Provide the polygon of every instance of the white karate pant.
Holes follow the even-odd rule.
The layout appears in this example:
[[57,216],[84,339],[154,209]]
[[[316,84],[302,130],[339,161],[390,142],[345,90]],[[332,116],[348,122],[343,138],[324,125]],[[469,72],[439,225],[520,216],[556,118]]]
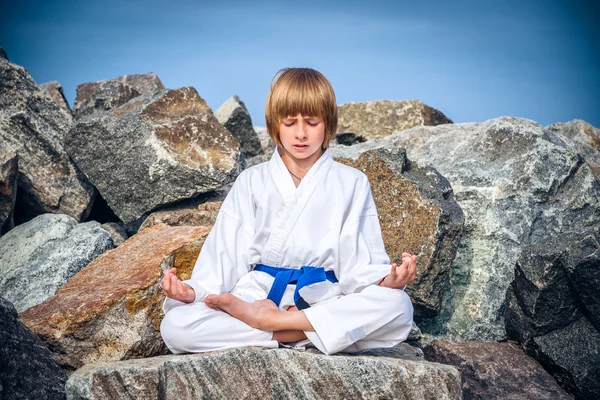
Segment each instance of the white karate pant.
[[[374,285],[367,287],[359,293],[333,297],[313,305],[303,311],[315,330],[304,332],[315,347],[327,355],[343,351],[351,353],[367,349],[391,347],[405,340],[410,333],[413,317],[413,307],[408,295],[403,290],[387,288]],[[263,331],[254,328],[222,311],[209,308],[203,301],[174,307],[167,312],[161,324],[161,334],[166,345],[174,353],[196,353],[243,346],[255,346],[271,348],[277,348],[279,342],[272,340],[273,332]],[[290,296],[286,295],[282,301],[282,307],[285,299],[292,305]]]

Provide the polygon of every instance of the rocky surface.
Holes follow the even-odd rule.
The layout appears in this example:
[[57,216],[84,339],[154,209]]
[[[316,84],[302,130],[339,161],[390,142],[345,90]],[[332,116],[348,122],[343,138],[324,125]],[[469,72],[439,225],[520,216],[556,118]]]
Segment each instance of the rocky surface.
[[70,158],[63,147],[63,140],[72,123],[72,115],[54,103],[46,93],[39,88],[25,68],[0,57],[0,159],[4,159],[17,153],[19,157],[17,204],[15,208],[15,223],[25,222],[40,214],[51,212],[69,215],[81,222],[87,217],[96,191]]
[[45,342],[63,368],[73,370],[91,362],[110,361],[152,356],[166,353],[166,348],[160,335],[159,326],[163,316],[162,307],[164,296],[158,284],[163,270],[173,267],[178,268],[178,275],[183,279],[188,279],[204,240],[211,229],[206,227],[171,227],[164,225],[157,225],[135,235],[115,249],[103,254],[75,275],[48,300],[21,313],[21,320]]
[[72,111],[64,94],[63,88],[59,81],[52,81],[40,84],[39,87],[47,93],[55,104],[56,104],[64,110],[70,115],[73,115]]
[[584,121],[580,120],[573,120],[565,123],[558,123],[550,125],[545,128],[551,132],[565,138],[566,143],[570,145],[573,149],[583,156],[590,166],[596,176],[600,177],[600,129],[596,128]]
[[520,341],[528,354],[535,358],[554,376],[560,385],[579,399],[596,399],[600,397],[600,322],[600,224],[594,227],[580,228],[523,248],[516,262],[515,277],[507,292],[506,328],[508,336]]
[[175,90],[159,90],[146,93],[115,109],[101,114],[97,113],[78,120],[67,136],[66,146],[74,160],[98,189],[109,206],[126,225],[161,206],[214,190],[233,181],[240,171],[240,160],[239,143],[213,116],[210,108],[192,87],[185,87]]
[[261,142],[253,127],[250,115],[245,105],[238,96],[233,96],[227,100],[215,111],[214,115],[223,126],[240,142],[241,151],[247,159],[248,158],[261,154],[264,152],[261,146]]
[[101,225],[101,228],[108,232],[112,240],[115,248],[117,247],[128,239],[129,235],[128,235],[126,230],[122,224],[114,222],[108,222]]
[[141,226],[140,229],[144,229],[159,224],[164,224],[172,226],[213,226],[222,203],[223,197],[219,200],[207,200],[203,199],[199,200],[193,199],[174,206],[168,207],[152,213],[148,217]]
[[567,231],[579,226],[591,225],[600,220],[600,185],[587,164],[560,137],[549,132],[533,121],[510,117],[503,117],[480,123],[470,123],[415,128],[392,135],[387,140],[391,144],[406,149],[409,159],[434,167],[451,183],[456,200],[465,213],[465,228],[452,270],[451,290],[447,291],[440,317],[431,326],[419,325],[426,332],[446,333],[458,338],[474,340],[493,340],[506,338],[504,323],[505,293],[514,276],[514,265],[521,247]]
[[271,399],[379,399],[383,398],[406,399],[460,399],[460,376],[456,369],[440,364],[387,357],[357,356],[328,356],[284,349],[262,349],[242,348],[192,355],[167,356],[111,363],[87,365],[71,375],[66,386],[68,399],[80,399],[130,398],[149,399],[162,398],[169,399],[192,398],[230,399],[252,398]]
[[527,356],[517,344],[508,342],[468,342],[456,343],[445,341],[434,341],[424,349],[425,357],[429,361],[452,365],[461,371],[463,400],[476,399],[529,399],[533,400],[544,399],[572,399],[542,367],[533,359]]
[[417,280],[406,288],[415,308],[415,320],[434,317],[439,314],[444,291],[448,288],[450,278],[449,273],[460,240],[464,217],[462,211],[456,202],[448,181],[432,168],[425,168],[407,159],[404,149],[392,148],[384,141],[372,141],[367,143],[351,146],[331,146],[331,153],[335,160],[363,171],[369,178],[371,188],[378,212],[385,246],[390,259],[397,261],[402,259],[402,252],[408,252],[418,255]]
[[417,100],[394,101],[390,100],[378,100],[380,101],[358,102],[346,103],[338,106],[338,132],[352,132],[367,139],[382,138],[395,132],[405,130],[417,126],[435,126],[441,124],[452,124],[451,120],[438,110],[434,109]]
[[54,359],[51,353],[37,336],[33,334],[19,321],[17,312],[10,302],[0,297],[0,399],[43,399],[52,400],[65,398],[65,384],[67,380],[67,376]]
[[14,219],[13,217],[17,191],[18,163],[18,156],[14,153],[0,153],[0,236],[14,227]]
[[113,243],[108,233],[100,228],[100,224],[96,222],[78,223],[70,216],[59,214],[43,214],[26,223],[19,225],[0,238],[0,295],[13,303],[19,312],[41,303],[54,295],[58,288],[98,256],[113,247]]
[[111,79],[94,82],[90,82],[77,85],[77,93],[74,105],[74,112],[77,118],[97,112],[101,112],[113,109],[144,93],[158,89],[166,89],[156,74],[152,73],[140,74],[127,75]]
[[272,153],[272,152],[275,147],[275,145],[273,141],[269,135],[268,132],[267,128],[263,126],[255,126],[253,127],[258,136],[264,153]]

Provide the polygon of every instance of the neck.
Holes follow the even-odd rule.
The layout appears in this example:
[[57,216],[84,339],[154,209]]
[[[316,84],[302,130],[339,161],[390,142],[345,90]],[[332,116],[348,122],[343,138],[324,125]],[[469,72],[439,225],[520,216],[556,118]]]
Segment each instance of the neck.
[[284,149],[279,152],[282,160],[290,172],[295,175],[300,179],[302,179],[310,169],[323,154],[323,150],[321,149],[317,152],[309,157],[305,159],[299,159],[294,157],[288,152]]

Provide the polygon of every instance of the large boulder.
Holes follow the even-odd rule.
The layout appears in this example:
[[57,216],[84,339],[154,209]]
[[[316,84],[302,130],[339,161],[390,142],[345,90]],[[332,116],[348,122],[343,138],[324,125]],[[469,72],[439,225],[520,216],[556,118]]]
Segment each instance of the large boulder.
[[584,121],[580,120],[574,120],[564,123],[557,123],[550,125],[545,128],[551,132],[561,136],[572,148],[583,156],[597,176],[600,177],[600,129],[596,128]]
[[72,116],[72,111],[64,94],[63,88],[59,81],[50,81],[39,85],[41,89],[45,91],[51,97],[52,101]]
[[67,376],[54,359],[51,353],[37,336],[31,333],[23,323],[19,321],[17,312],[10,302],[0,297],[0,399],[45,399],[52,400],[65,398],[65,384],[67,380]]
[[7,153],[0,153],[0,236],[14,227],[14,221],[13,217],[17,191],[18,165],[18,155],[15,153],[11,154]]
[[506,342],[469,342],[455,343],[441,340],[433,342],[424,348],[425,357],[429,361],[452,365],[456,367],[461,373],[462,379],[463,400],[480,399],[549,399],[562,400],[572,399],[542,367],[533,359],[527,356],[521,348],[514,343]]
[[260,140],[252,124],[252,120],[248,111],[245,105],[238,96],[233,96],[227,100],[215,111],[214,115],[223,126],[237,138],[240,143],[241,151],[247,159],[263,153]]
[[425,127],[418,127],[391,135],[387,140],[396,146],[406,148],[409,159],[435,168],[451,183],[457,201],[465,214],[465,228],[452,270],[452,290],[447,292],[441,315],[430,328],[419,325],[424,331],[447,333],[466,340],[498,340],[506,337],[504,323],[505,293],[514,276],[514,265],[521,247],[570,230],[576,227],[593,224],[600,221],[600,184],[581,156],[575,152],[558,136],[547,131],[533,121],[510,117],[503,117],[480,123],[471,123]]
[[93,114],[78,120],[67,136],[66,147],[75,161],[98,189],[109,206],[124,223],[129,223],[158,207],[214,190],[233,181],[240,171],[240,160],[239,143],[213,116],[210,108],[193,87],[184,87],[176,90],[155,90],[135,98],[119,107],[107,112]]
[[58,289],[62,285],[99,255],[113,248],[113,243],[108,232],[100,228],[100,224],[94,221],[79,223],[69,216],[60,214],[43,214],[26,223],[19,225],[0,238],[0,295],[13,303],[19,312],[51,298]]
[[77,85],[77,93],[74,105],[74,113],[77,118],[92,114],[96,112],[101,112],[113,109],[144,93],[158,89],[166,89],[156,74],[150,72],[145,74],[137,74],[127,75],[111,79],[94,82],[89,82]]
[[173,355],[112,363],[86,365],[71,375],[66,385],[67,399],[146,398],[180,399],[185,398],[237,399],[245,398],[326,399],[391,399],[461,399],[460,376],[455,368],[441,364],[388,357],[359,356],[355,357],[343,355],[331,356],[285,349],[263,349],[243,348],[191,355]]
[[417,126],[435,126],[441,124],[452,124],[451,120],[438,110],[428,106],[417,100],[406,100],[402,101],[388,100],[378,100],[380,101],[354,102],[346,103],[338,106],[338,132],[350,132],[362,136],[367,139],[382,138],[395,132],[405,130]]
[[0,159],[5,159],[7,155],[19,154],[18,187],[15,214],[15,223],[22,223],[38,215],[50,212],[70,215],[78,221],[84,220],[88,215],[96,191],[70,158],[63,147],[63,140],[72,123],[72,116],[52,101],[47,93],[39,88],[25,68],[0,57]]
[[600,322],[600,225],[577,229],[523,248],[516,262],[515,277],[507,292],[506,329],[509,337],[521,341],[526,352],[538,360],[557,380],[561,386],[578,398],[587,399],[596,399],[600,397]]
[[165,354],[167,351],[160,334],[160,323],[163,317],[162,304],[164,296],[159,284],[163,269],[176,268],[181,279],[188,279],[205,238],[210,231],[210,227],[171,227],[164,225],[157,225],[138,233],[116,248],[103,254],[75,275],[48,300],[21,313],[21,320],[46,343],[64,369],[74,370],[91,362],[120,360]]
[[440,312],[443,295],[448,286],[450,278],[449,273],[460,240],[464,219],[462,211],[454,199],[451,187],[447,180],[431,167],[422,167],[408,159],[404,150],[395,148],[385,141],[370,141],[354,146],[331,146],[331,153],[335,160],[363,171],[368,176],[377,209],[386,250],[393,262],[401,262],[403,252],[408,252],[418,255],[417,272],[417,280],[406,288],[413,302],[415,309],[415,319],[419,321],[436,316]]

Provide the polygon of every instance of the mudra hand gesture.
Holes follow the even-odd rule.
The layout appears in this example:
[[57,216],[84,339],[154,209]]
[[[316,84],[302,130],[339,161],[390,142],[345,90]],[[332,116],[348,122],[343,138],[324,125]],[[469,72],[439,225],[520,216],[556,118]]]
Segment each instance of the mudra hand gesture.
[[172,268],[164,271],[164,276],[161,282],[162,287],[164,294],[168,297],[182,302],[189,303],[193,302],[196,297],[195,290],[185,283],[183,281],[179,280],[175,273],[176,273],[176,268]]
[[404,288],[408,284],[414,282],[416,275],[416,266],[417,256],[404,252],[402,255],[402,263],[399,267],[394,262],[391,266],[391,272],[385,278],[380,281],[379,286],[382,286],[390,288],[400,289]]

